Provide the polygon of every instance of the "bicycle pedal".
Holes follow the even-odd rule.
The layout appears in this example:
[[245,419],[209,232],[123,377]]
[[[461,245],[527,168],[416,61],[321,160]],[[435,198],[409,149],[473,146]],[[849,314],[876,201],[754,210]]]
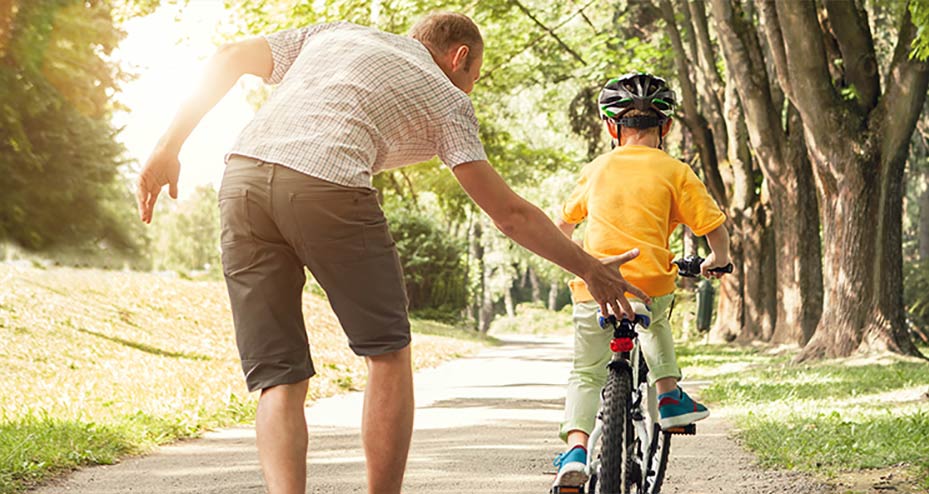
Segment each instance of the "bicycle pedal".
[[551,490],[551,494],[584,494],[584,486],[553,486]]
[[696,424],[688,424],[690,425],[675,427],[671,427],[663,429],[666,432],[676,435],[696,435]]

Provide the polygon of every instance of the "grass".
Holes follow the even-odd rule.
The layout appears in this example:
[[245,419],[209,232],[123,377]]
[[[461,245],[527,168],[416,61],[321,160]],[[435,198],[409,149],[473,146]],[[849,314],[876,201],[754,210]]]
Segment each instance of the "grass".
[[921,490],[929,488],[929,363],[920,360],[889,355],[876,358],[854,358],[799,365],[791,363],[792,353],[771,354],[762,349],[712,346],[692,346],[680,349],[679,363],[689,378],[710,379],[711,383],[700,392],[703,399],[733,418],[739,437],[745,445],[756,453],[762,465],[815,472],[837,480],[859,471],[903,467]]
[[[5,382],[0,388],[0,494],[16,493],[54,474],[83,465],[112,463],[124,455],[142,453],[159,444],[196,435],[206,429],[253,420],[257,395],[247,393],[238,358],[225,286],[222,282],[181,280],[149,274],[66,269],[43,269],[14,267],[0,264],[0,362]],[[346,340],[325,299],[308,292],[304,298],[304,311],[318,374],[310,382],[310,401],[365,386],[365,363],[348,349]],[[413,321],[414,367],[421,368],[473,352],[493,342],[454,327],[429,321]]]
[[504,315],[495,317],[490,326],[488,334],[522,334],[567,336],[573,334],[572,307],[570,303],[561,310],[556,312],[550,311],[540,304],[530,303],[524,303],[516,306],[514,316],[508,316]]

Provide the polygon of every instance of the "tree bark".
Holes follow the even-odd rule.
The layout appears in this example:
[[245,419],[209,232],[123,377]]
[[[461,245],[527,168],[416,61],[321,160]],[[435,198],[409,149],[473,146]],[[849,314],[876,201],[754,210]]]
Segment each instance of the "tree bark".
[[552,281],[550,285],[548,296],[548,309],[553,311],[556,310],[557,298],[561,285],[558,281]]
[[915,355],[920,354],[906,331],[902,291],[902,214],[903,172],[907,148],[929,85],[929,63],[908,59],[908,51],[916,30],[905,9],[885,92],[869,106],[867,100],[844,101],[830,82],[826,52],[814,6],[803,2],[777,1],[776,10],[786,49],[786,72],[791,85],[790,99],[801,115],[810,157],[813,162],[822,213],[825,296],[823,314],[815,334],[798,358],[802,360],[848,356],[854,352],[887,351]]
[[[929,185],[922,192],[919,198],[919,217],[918,240],[918,246],[919,260],[922,262],[929,262]],[[929,184],[929,168],[922,173],[924,184]]]
[[[778,306],[775,331],[772,337],[775,341],[804,344],[813,332],[818,321],[814,317],[820,304],[821,283],[812,280],[821,269],[818,235],[810,235],[811,230],[818,232],[818,212],[809,164],[799,146],[796,135],[788,135],[781,121],[782,109],[775,107],[760,41],[751,20],[744,18],[739,3],[728,0],[712,0],[712,7],[720,44],[723,49],[729,75],[738,92],[744,110],[746,123],[755,158],[763,172],[771,199],[774,233],[779,263],[774,271],[765,274],[776,277]],[[778,46],[771,46],[772,53],[776,53]]]
[[529,280],[531,287],[531,298],[533,302],[542,302],[540,284],[538,276],[534,269],[530,266],[526,269],[528,270]]
[[504,303],[506,312],[508,316],[513,317],[515,316],[515,307],[512,290],[513,290],[513,284],[514,283],[510,282],[504,291]]

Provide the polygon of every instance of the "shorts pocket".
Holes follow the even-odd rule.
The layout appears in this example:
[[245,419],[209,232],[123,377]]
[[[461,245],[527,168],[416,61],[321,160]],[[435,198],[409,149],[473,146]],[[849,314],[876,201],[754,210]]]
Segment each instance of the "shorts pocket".
[[256,251],[254,239],[251,230],[247,189],[221,189],[219,196],[219,202],[221,225],[221,243],[223,270],[226,275],[232,275],[247,268],[252,264]]
[[292,194],[290,198],[293,223],[298,229],[304,252],[313,259],[322,262],[346,263],[364,259],[366,255],[365,238],[365,225],[362,219],[361,196],[356,190],[328,190],[320,192]]

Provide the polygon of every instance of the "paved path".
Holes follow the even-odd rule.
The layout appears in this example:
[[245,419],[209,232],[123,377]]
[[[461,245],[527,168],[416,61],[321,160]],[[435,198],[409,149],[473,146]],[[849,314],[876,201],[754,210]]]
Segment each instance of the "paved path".
[[[415,378],[417,406],[415,429],[404,488],[406,494],[447,494],[481,492],[508,493],[547,493],[554,471],[550,460],[563,449],[555,434],[562,415],[563,387],[571,361],[571,341],[564,338],[506,338],[504,345],[418,373]],[[156,494],[209,493],[261,494],[263,489],[254,443],[254,430],[249,426],[208,433],[205,437],[162,448],[152,455],[127,460],[117,465],[87,468],[36,491],[41,494],[64,493],[87,494],[146,493]],[[727,427],[722,418],[712,417],[700,425],[698,437],[676,437],[672,445],[672,467],[664,492],[696,494],[802,493],[827,492],[798,475],[760,471],[752,466],[752,458],[727,437]],[[310,433],[308,493],[364,493],[364,462],[358,431],[362,394],[353,393],[320,401],[307,410]]]

